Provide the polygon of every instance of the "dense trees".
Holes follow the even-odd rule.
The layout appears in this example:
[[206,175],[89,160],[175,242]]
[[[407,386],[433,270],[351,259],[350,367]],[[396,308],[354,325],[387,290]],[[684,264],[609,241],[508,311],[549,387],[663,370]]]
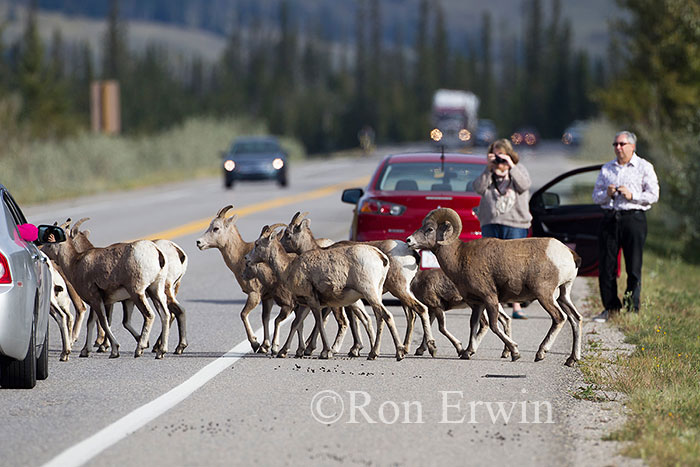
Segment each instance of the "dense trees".
[[[93,53],[86,44],[67,44],[57,32],[48,54],[38,37],[31,15],[23,39],[12,47],[19,52],[0,55],[0,67],[11,70],[9,83],[0,82],[0,100],[14,85],[25,99],[21,116],[27,123],[38,121],[36,136],[69,133],[79,119],[87,124],[87,84],[92,78],[117,79],[121,85],[123,129],[128,132],[149,132],[168,127],[193,114],[233,115],[244,114],[265,121],[272,132],[300,137],[311,153],[357,145],[357,130],[369,124],[381,141],[424,140],[428,134],[430,102],[434,90],[443,87],[473,90],[481,99],[481,117],[494,119],[503,135],[524,124],[536,125],[545,136],[556,137],[573,118],[589,116],[594,110],[589,96],[593,86],[588,55],[572,50],[570,24],[560,16],[560,0],[523,0],[523,37],[516,37],[506,19],[483,14],[480,30],[448,34],[446,14],[439,0],[417,0],[415,21],[392,25],[391,34],[385,29],[386,3],[379,0],[355,0],[354,27],[344,32],[326,9],[313,21],[300,22],[305,11],[303,2],[289,0],[259,2],[238,0],[234,18],[227,17],[228,41],[221,58],[213,65],[198,58],[183,58],[175,52],[152,44],[135,53],[129,49],[127,25],[121,12],[127,8],[131,16],[138,15],[140,3],[127,0],[99,0],[82,13],[103,15],[108,20],[98,67],[93,62]],[[149,2],[154,15],[187,25],[200,3],[195,2]],[[41,5],[57,7],[62,2],[41,0]],[[273,21],[265,21],[272,7],[276,8]],[[207,21],[203,12],[197,21]]]

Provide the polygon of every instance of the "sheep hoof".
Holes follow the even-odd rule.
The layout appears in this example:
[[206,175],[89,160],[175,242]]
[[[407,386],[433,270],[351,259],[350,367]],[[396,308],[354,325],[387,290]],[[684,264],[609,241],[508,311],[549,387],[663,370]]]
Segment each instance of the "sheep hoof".
[[253,352],[257,352],[257,351],[260,346],[260,344],[256,341],[252,341],[250,342]]
[[155,359],[158,360],[163,359],[164,357],[165,352],[159,350],[156,354]]
[[297,349],[295,353],[295,358],[302,358],[305,354],[305,349],[300,347],[300,348]]
[[437,348],[434,340],[430,341],[429,341],[427,345],[428,346],[428,350],[431,356],[434,357],[436,356],[437,352]]
[[89,356],[89,352],[88,350],[84,348],[79,355],[80,358],[87,358]]
[[501,358],[510,358],[511,354],[510,350],[503,350],[502,355],[501,353]]
[[370,351],[368,355],[367,360],[375,360],[377,359],[377,355],[374,351]]
[[276,355],[277,358],[286,358],[287,356],[287,350],[285,349],[281,349]]
[[521,355],[518,353],[513,353],[511,357],[511,360],[514,362],[521,358]]
[[178,355],[182,354],[184,350],[187,346],[187,344],[179,344],[176,349],[175,348],[174,354]]
[[424,353],[426,349],[426,348],[421,346],[417,348],[414,354],[416,356],[422,356]]
[[324,360],[329,359],[329,351],[324,350],[320,353],[319,358]]
[[565,364],[566,366],[571,367],[575,364],[577,360],[573,357],[569,357],[566,361]]
[[271,353],[276,355],[278,353],[279,349],[279,345],[272,345],[271,350],[270,348]]
[[311,356],[313,353],[315,349],[314,347],[306,347],[303,351],[303,356]]
[[352,347],[348,353],[348,356],[351,357],[359,357],[360,353],[360,351],[362,347]]
[[98,353],[105,353],[106,351],[106,347],[103,345],[99,345],[96,351]]
[[463,359],[468,360],[471,358],[471,354],[474,353],[467,350],[463,350],[460,354],[460,359]]
[[64,361],[68,361],[68,355],[62,353],[59,359],[59,361],[66,362]]
[[268,354],[269,350],[269,346],[267,346],[264,344],[260,346],[259,346],[256,352],[254,353],[264,354]]
[[119,358],[120,354],[119,354],[118,350],[116,350],[111,353],[109,357],[110,359]]
[[545,357],[545,353],[544,351],[540,351],[536,353],[535,360],[533,361],[537,362],[543,360]]
[[399,347],[396,352],[396,360],[399,361],[403,360],[405,358],[405,354],[406,354],[405,350],[403,347]]

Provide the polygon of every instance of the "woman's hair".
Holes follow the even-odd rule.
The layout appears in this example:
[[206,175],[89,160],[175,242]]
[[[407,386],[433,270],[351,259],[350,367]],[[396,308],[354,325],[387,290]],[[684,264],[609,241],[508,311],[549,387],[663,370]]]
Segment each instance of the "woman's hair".
[[488,153],[495,153],[496,150],[500,150],[505,153],[509,155],[516,165],[519,161],[519,156],[508,139],[502,138],[495,141],[490,145],[488,149]]

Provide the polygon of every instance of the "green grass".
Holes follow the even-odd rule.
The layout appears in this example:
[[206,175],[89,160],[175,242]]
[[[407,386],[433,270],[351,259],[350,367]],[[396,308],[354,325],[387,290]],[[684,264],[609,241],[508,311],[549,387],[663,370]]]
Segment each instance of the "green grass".
[[[215,175],[221,171],[221,152],[228,147],[233,139],[244,134],[265,134],[267,129],[262,124],[242,119],[217,120],[208,118],[195,118],[159,134],[145,137],[108,136],[85,133],[76,137],[56,142],[26,142],[18,138],[8,140],[0,150],[0,182],[7,186],[20,203],[39,203],[57,199],[68,198],[111,190],[118,190]],[[282,138],[281,141],[293,160],[305,157],[304,147],[294,140]]]
[[[640,313],[623,313],[611,321],[626,334],[626,341],[637,346],[630,356],[619,357],[613,362],[602,360],[595,351],[581,364],[586,381],[590,386],[579,391],[579,397],[594,400],[601,396],[595,387],[626,394],[627,423],[609,438],[626,442],[623,455],[642,458],[651,465],[698,465],[700,461],[700,286],[700,266],[685,263],[681,255],[682,245],[664,230],[660,219],[661,213],[652,211],[649,220],[650,233],[644,258],[642,307]],[[618,285],[623,291],[625,278],[623,273]]]

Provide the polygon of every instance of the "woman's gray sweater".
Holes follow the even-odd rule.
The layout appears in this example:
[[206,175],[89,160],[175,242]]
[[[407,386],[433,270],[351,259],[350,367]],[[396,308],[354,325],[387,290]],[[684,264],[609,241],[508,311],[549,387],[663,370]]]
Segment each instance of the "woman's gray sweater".
[[[481,226],[489,224],[499,224],[519,228],[530,228],[532,217],[529,211],[529,190],[531,183],[528,171],[520,163],[509,170],[510,182],[507,189],[499,191],[494,175],[487,165],[483,173],[473,183],[475,192],[481,195],[481,199],[478,211],[478,216]],[[498,203],[499,198],[508,197],[510,199],[503,199]]]

